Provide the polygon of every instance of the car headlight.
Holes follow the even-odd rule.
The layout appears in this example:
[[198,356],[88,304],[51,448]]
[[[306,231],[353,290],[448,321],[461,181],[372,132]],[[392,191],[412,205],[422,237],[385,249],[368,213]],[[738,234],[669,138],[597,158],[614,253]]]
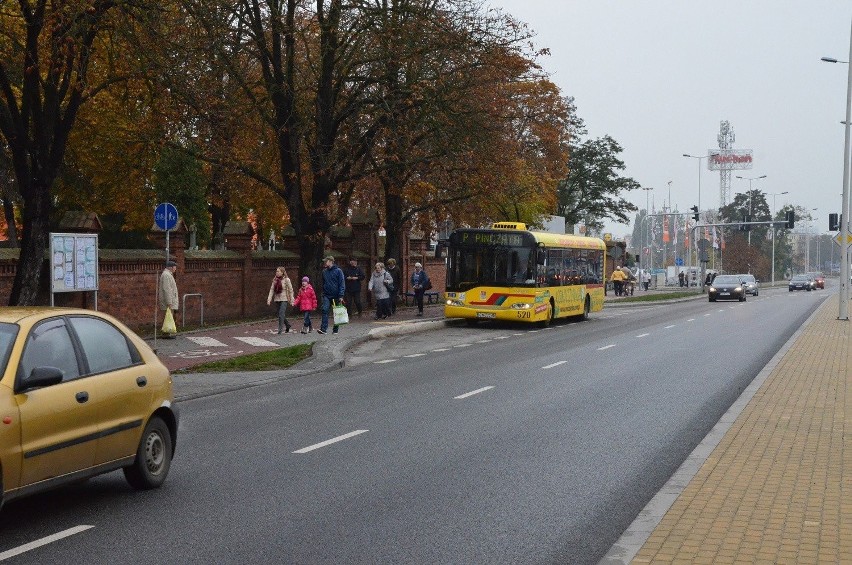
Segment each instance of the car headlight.
[[741,287],[736,287],[735,290],[736,292],[740,292],[744,289]]
[[713,292],[715,293],[717,291],[715,287],[711,286],[710,288],[709,286],[709,292]]

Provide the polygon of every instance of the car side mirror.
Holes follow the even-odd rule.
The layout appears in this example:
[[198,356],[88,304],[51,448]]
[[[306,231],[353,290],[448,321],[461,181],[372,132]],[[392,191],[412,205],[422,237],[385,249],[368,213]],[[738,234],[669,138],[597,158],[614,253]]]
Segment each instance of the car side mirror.
[[46,387],[61,383],[63,379],[63,372],[60,368],[46,366],[36,367],[31,371],[30,375],[23,380],[22,386],[23,390]]

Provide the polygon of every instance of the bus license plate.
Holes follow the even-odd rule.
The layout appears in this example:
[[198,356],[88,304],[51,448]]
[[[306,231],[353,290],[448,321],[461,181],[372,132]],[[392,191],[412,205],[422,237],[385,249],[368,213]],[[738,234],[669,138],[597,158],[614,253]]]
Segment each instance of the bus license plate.
[[486,318],[491,319],[496,318],[496,314],[495,313],[483,312],[478,312],[477,314],[477,318]]

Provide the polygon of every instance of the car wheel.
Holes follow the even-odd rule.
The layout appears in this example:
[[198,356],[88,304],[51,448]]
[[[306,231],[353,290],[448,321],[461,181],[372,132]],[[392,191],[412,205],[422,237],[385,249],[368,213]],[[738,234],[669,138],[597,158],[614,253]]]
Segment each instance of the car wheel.
[[744,293],[740,296],[739,301],[741,302],[745,302],[747,298],[745,293]]
[[754,294],[755,298],[756,297],[759,295],[759,291],[755,291]]
[[134,463],[123,469],[126,480],[134,489],[145,490],[156,488],[162,485],[169,471],[172,457],[172,440],[170,432],[164,421],[154,415],[146,426],[141,438]]

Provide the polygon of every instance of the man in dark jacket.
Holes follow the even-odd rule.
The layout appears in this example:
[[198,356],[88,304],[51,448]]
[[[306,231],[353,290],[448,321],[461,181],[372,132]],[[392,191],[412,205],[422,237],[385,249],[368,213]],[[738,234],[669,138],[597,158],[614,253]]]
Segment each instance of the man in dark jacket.
[[361,289],[361,283],[365,278],[365,273],[357,264],[357,258],[351,257],[348,265],[343,271],[345,278],[345,285],[346,291],[345,296],[345,300],[350,317],[355,309],[359,318],[362,314]]
[[[322,307],[321,326],[317,333],[322,334],[327,333],[329,320],[329,313],[332,307],[333,302],[339,301],[343,301],[345,293],[345,280],[343,272],[335,263],[334,257],[330,255],[324,258],[325,267],[322,273]],[[333,325],[333,333],[338,333],[339,325]]]

